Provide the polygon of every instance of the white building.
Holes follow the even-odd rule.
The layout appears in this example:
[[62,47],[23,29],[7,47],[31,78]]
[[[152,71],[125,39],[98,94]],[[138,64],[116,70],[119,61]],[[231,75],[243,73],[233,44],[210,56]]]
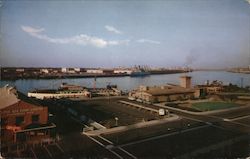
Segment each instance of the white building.
[[80,68],[74,68],[75,73],[76,72],[80,72]]
[[24,69],[16,69],[16,72],[24,72]]
[[64,73],[67,73],[69,70],[69,68],[63,68],[60,70]]
[[115,72],[113,73],[118,74],[131,74],[132,72],[132,70],[124,69],[118,69],[113,71]]
[[90,69],[86,71],[87,73],[98,74],[102,74],[103,72],[103,70],[99,69]]
[[41,74],[42,73],[47,73],[45,74],[49,73],[49,70],[47,69],[40,69]]

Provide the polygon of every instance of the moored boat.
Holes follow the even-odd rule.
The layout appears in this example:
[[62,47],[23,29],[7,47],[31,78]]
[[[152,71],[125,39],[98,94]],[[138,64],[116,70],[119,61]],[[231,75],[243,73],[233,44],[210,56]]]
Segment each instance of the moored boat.
[[57,89],[46,89],[36,90],[29,92],[28,93],[28,97],[33,97],[39,99],[49,99],[53,98],[57,99],[64,98],[91,98],[91,94],[86,87],[75,85],[69,85],[65,83],[64,83]]

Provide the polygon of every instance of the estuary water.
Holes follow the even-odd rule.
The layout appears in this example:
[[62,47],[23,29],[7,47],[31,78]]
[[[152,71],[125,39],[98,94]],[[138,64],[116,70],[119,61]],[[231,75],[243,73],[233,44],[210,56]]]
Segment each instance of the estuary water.
[[[150,86],[157,85],[162,85],[168,83],[179,84],[179,77],[185,75],[192,76],[192,84],[195,85],[200,84],[204,84],[208,79],[209,81],[218,80],[224,82],[224,84],[230,84],[228,83],[236,84],[239,86],[243,85],[244,86],[250,86],[250,75],[248,74],[234,73],[222,71],[193,71],[195,72],[183,73],[173,74],[153,75],[142,77],[104,77],[96,79],[96,87],[106,87],[107,84],[117,85],[120,90],[127,91],[131,90],[141,85],[146,85]],[[26,94],[29,91],[36,89],[57,89],[61,83],[65,82],[69,84],[73,84],[80,85],[88,87],[93,87],[94,83],[94,78],[71,78],[69,79],[21,79],[13,81],[7,80],[1,80],[0,85],[1,87],[7,84],[14,86],[20,91]]]

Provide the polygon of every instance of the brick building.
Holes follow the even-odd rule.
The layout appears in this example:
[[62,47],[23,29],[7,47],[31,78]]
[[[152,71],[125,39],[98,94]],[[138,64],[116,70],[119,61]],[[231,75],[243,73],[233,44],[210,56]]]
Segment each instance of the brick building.
[[18,98],[17,91],[12,87],[6,86],[0,89],[0,99],[1,103],[0,104],[1,126],[1,150],[2,154],[7,154],[10,152],[21,151],[32,145],[39,145],[51,142],[53,142],[55,134],[55,128],[56,126],[52,123],[48,123],[48,108],[32,103],[27,102],[22,100]]

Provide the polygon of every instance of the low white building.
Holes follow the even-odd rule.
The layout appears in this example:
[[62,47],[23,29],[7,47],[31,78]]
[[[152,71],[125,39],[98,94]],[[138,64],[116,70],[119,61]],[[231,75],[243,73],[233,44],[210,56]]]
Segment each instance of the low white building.
[[64,73],[68,73],[73,74],[77,72],[80,72],[80,68],[62,68],[61,72],[62,71]]
[[80,68],[74,68],[75,73],[76,72],[80,72]]
[[60,70],[64,73],[67,73],[69,70],[69,68],[63,68]]
[[24,72],[24,69],[19,69],[21,68],[17,69],[16,68],[16,72]]
[[49,73],[49,70],[47,69],[40,69],[41,74],[42,73],[47,73],[45,74]]
[[113,71],[115,72],[113,73],[118,74],[131,74],[132,72],[132,70],[124,69],[118,69]]
[[86,71],[87,73],[98,74],[102,74],[103,72],[103,70],[99,69],[90,69]]

